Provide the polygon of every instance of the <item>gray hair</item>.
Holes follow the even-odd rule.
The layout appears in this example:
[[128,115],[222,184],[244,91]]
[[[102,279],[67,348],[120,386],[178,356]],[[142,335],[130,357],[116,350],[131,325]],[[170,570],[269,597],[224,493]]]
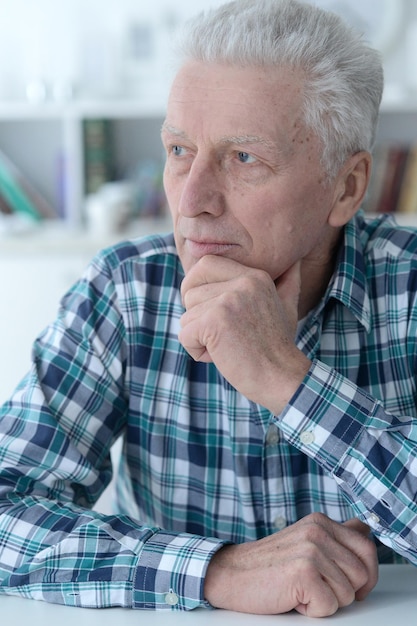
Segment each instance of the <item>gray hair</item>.
[[348,157],[362,150],[371,151],[374,143],[383,86],[383,70],[379,53],[367,45],[360,34],[351,28],[336,14],[297,0],[236,0],[197,16],[187,23],[178,47],[180,61],[195,60],[210,63],[222,63],[256,67],[266,67],[287,65],[295,69],[300,69],[304,78],[304,103],[303,112],[305,123],[319,138],[322,144],[322,163],[329,177],[333,177]]

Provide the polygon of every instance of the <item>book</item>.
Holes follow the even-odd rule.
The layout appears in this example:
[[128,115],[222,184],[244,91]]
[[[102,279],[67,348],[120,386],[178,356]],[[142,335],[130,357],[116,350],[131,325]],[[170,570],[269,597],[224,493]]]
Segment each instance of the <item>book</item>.
[[113,179],[113,156],[112,125],[109,119],[91,118],[83,120],[84,173],[84,191],[86,196],[97,192],[100,187]]
[[384,177],[387,166],[389,150],[389,144],[379,144],[374,150],[371,176],[366,195],[363,205],[366,212],[373,213],[377,213],[383,184]]
[[417,214],[417,144],[413,144],[410,149],[405,169],[403,181],[398,203],[397,209],[399,213]]
[[397,207],[398,198],[400,193],[404,174],[405,165],[409,149],[408,146],[398,145],[395,144],[390,146],[384,175],[382,181],[382,185],[379,202],[377,208],[377,213],[387,213],[394,212]]
[[374,161],[373,170],[364,206],[366,211],[373,213],[389,213],[397,211],[400,197],[402,193],[404,179],[410,152],[410,145],[396,144],[386,144],[378,146],[374,154]]
[[39,221],[45,218],[51,218],[56,217],[54,209],[38,191],[35,187],[28,179],[4,152],[0,151],[0,187],[1,207],[0,209],[2,213],[22,213],[29,217],[35,221]]

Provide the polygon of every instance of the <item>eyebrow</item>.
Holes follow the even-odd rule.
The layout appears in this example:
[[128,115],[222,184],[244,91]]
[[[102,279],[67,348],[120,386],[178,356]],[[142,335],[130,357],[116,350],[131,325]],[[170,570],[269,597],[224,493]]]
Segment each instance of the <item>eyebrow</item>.
[[[235,136],[224,136],[220,138],[219,142],[226,145],[229,144],[243,145],[254,144],[259,144],[276,153],[280,152],[278,146],[273,142],[261,136],[255,135],[237,135]],[[183,131],[164,122],[160,131],[166,131],[179,138],[188,139],[187,134]]]
[[161,132],[164,131],[168,132],[173,135],[182,138],[186,139],[188,138],[185,132],[167,124],[164,121],[161,128]]
[[253,135],[243,135],[239,136],[226,136],[219,139],[222,144],[235,144],[240,145],[255,144],[259,144],[275,152],[279,149],[278,148],[275,143],[261,136]]

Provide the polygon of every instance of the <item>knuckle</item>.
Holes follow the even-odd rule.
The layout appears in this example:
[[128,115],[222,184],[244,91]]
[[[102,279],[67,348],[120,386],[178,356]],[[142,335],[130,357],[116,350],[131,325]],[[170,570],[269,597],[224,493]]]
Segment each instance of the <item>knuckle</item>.
[[318,542],[315,537],[307,537],[305,542],[303,546],[303,553],[306,564],[305,566],[309,574],[311,573],[310,568],[315,569],[315,563],[319,560],[323,550],[319,547]]
[[305,526],[304,531],[304,535],[307,540],[315,544],[321,544],[328,539],[328,532],[326,528],[323,524],[321,518],[310,518],[309,522]]
[[324,514],[320,512],[313,512],[306,517],[304,518],[306,522],[319,525],[324,527],[328,525],[329,521],[329,518]]
[[219,301],[221,305],[217,313],[219,319],[236,321],[236,317],[240,312],[242,310],[242,306],[245,306],[245,300],[242,296],[241,292],[233,290],[234,291],[225,292],[219,296]]
[[253,293],[258,287],[259,283],[255,280],[253,275],[249,271],[239,277],[238,282],[239,287],[238,291],[242,293],[249,294]]
[[351,585],[345,585],[340,591],[338,595],[338,601],[339,607],[343,607],[348,606],[354,602],[355,598],[355,589],[350,586]]
[[317,547],[313,546],[307,549],[304,555],[304,558],[299,560],[298,574],[299,580],[309,581],[313,580],[320,576],[319,570],[316,564],[316,557],[318,556],[318,552]]

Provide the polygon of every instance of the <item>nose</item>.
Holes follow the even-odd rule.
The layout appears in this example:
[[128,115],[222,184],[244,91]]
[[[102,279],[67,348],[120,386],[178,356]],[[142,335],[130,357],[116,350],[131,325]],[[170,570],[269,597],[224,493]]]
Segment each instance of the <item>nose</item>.
[[226,204],[225,194],[224,193],[221,169],[212,163],[196,157],[184,181],[180,198],[178,209],[179,214],[185,217],[194,217],[204,213],[210,214],[214,216],[219,216],[224,212]]

